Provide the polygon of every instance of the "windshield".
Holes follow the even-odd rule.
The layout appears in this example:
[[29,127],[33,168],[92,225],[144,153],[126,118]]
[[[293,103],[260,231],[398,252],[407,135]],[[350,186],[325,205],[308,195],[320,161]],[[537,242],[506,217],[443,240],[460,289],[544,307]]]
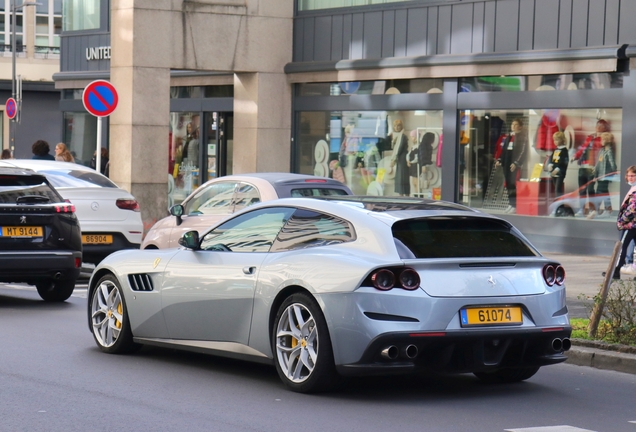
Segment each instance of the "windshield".
[[493,219],[465,217],[434,217],[432,218],[409,219],[395,223],[392,228],[394,238],[403,244],[412,254],[411,258],[464,258],[487,257],[511,257],[534,256],[538,255],[530,245],[516,233],[514,229],[504,221]]
[[59,170],[40,170],[39,173],[44,174],[56,188],[77,188],[98,187],[117,188],[118,186],[106,177],[96,172],[80,170]]

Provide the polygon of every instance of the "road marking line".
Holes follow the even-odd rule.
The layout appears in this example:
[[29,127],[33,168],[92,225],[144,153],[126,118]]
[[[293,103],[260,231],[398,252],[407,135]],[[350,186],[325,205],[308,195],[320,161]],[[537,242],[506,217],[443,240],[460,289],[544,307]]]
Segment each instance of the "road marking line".
[[505,429],[506,432],[596,432],[591,430],[583,429],[567,425],[560,425],[558,426],[534,427],[529,428],[511,429]]

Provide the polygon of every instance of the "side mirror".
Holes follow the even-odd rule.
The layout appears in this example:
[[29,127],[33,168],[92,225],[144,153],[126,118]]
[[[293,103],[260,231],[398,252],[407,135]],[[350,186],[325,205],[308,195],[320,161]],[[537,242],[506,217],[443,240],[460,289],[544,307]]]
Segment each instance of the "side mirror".
[[180,204],[179,204],[172,206],[170,209],[170,213],[171,215],[176,217],[177,225],[178,227],[182,222],[182,216],[184,212],[184,207]]
[[178,244],[188,249],[196,250],[200,250],[200,244],[199,235],[197,231],[189,231],[184,233],[182,237],[178,240]]

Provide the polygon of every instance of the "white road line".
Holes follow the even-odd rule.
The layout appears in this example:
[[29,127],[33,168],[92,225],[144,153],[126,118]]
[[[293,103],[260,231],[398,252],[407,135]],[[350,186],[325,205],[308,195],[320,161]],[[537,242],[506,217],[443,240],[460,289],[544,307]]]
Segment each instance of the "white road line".
[[583,429],[567,425],[560,425],[558,426],[534,427],[529,428],[511,429],[505,429],[506,432],[596,432],[591,430]]

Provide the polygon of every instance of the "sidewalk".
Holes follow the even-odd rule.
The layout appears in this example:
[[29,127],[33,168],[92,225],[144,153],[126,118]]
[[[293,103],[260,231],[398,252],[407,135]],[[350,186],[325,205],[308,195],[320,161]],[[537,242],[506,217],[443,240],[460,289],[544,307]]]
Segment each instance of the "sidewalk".
[[[561,263],[566,270],[566,300],[571,318],[588,318],[593,297],[599,293],[603,279],[602,272],[606,271],[611,257],[599,256],[586,256],[565,254],[545,253],[544,256]],[[617,347],[601,343],[586,341],[573,341],[573,346],[566,354],[568,358],[567,363],[577,365],[617,371],[636,375],[636,349],[625,349],[626,352],[619,352]],[[585,296],[584,300],[578,299],[580,295]]]

